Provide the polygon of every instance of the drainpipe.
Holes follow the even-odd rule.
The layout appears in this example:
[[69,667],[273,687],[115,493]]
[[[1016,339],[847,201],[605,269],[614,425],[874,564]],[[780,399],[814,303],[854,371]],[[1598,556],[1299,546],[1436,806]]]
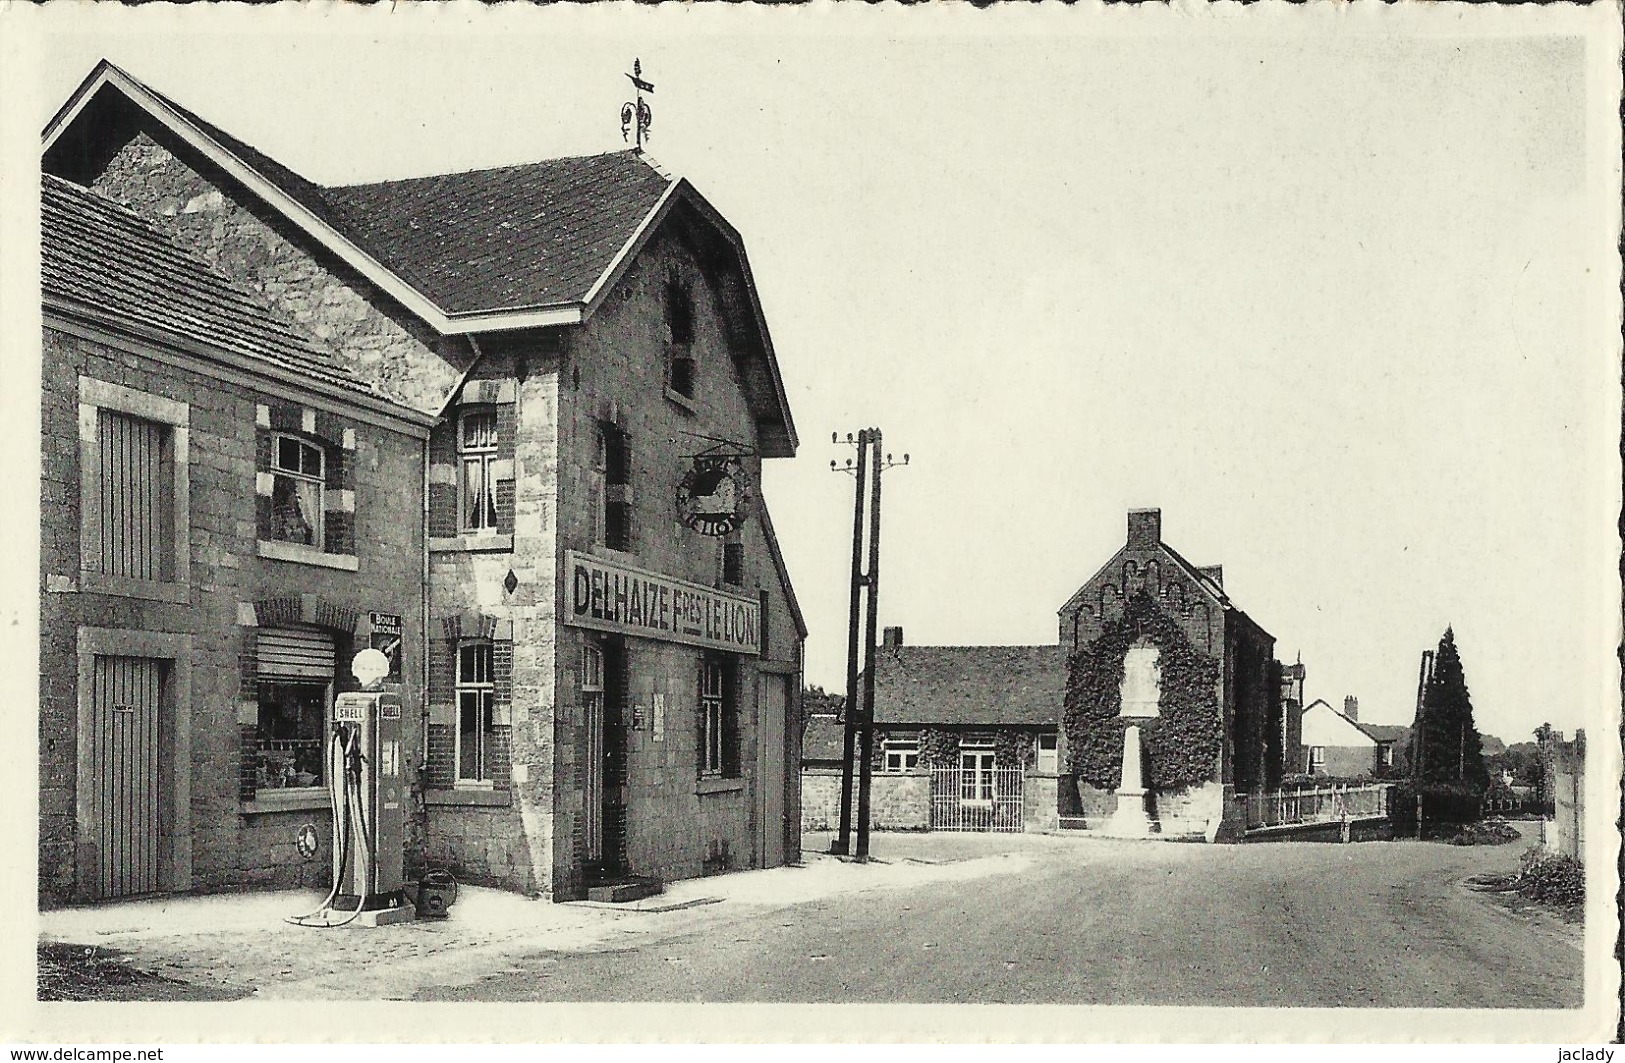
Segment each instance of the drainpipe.
[[[429,666],[428,656],[431,620],[429,525],[430,510],[429,498],[430,440],[426,435],[423,442],[421,509],[422,562],[421,571],[421,621],[422,635],[419,655],[421,691],[420,706],[420,732],[423,744],[420,771],[421,790],[424,795],[424,824],[425,842],[427,833],[427,780],[423,777],[427,772],[428,730],[430,721]],[[437,421],[443,419],[452,401],[460,392],[473,368],[483,359],[483,352],[472,334],[467,337],[474,356],[461,374],[437,412]]]

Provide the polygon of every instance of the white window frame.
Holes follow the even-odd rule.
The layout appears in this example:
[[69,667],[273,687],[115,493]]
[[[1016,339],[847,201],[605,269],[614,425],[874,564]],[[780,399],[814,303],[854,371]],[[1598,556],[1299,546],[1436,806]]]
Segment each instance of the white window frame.
[[1323,774],[1325,770],[1325,746],[1309,746],[1308,750],[1307,775]]
[[978,741],[961,741],[959,748],[960,780],[960,802],[962,806],[984,807],[992,805],[996,794],[996,754],[994,742]]
[[916,770],[919,764],[920,744],[919,739],[885,739],[882,743],[883,760],[882,767],[883,773],[899,773]]
[[721,778],[724,772],[724,719],[727,709],[725,666],[722,661],[708,656],[701,659],[699,687],[699,709],[701,724],[701,740],[699,753],[700,773],[701,778]]
[[[270,541],[304,547],[316,551],[323,551],[325,547],[326,470],[327,458],[326,448],[322,443],[293,433],[273,432],[271,438],[271,464],[273,511],[272,526],[269,530]],[[313,485],[315,495],[312,541],[308,543],[280,536],[276,524],[275,501],[278,484],[282,480],[292,481],[296,493],[298,483]],[[294,444],[300,457],[299,468],[290,468],[281,463],[284,442]],[[314,474],[304,469],[303,457],[308,453],[315,453],[317,469]]]
[[[491,751],[485,744],[491,723],[481,724],[494,719],[494,644],[487,640],[469,640],[458,643],[455,666],[456,720],[453,737],[454,786],[460,789],[492,789],[492,778]],[[463,773],[463,725],[465,704],[472,704],[475,712],[475,762],[478,770],[483,768],[483,776],[465,777]],[[465,654],[472,652],[474,665],[472,678],[465,678]],[[478,666],[483,657],[483,674]]]
[[[473,406],[461,410],[458,417],[458,491],[459,530],[470,533],[495,533],[498,528],[498,520],[495,481],[493,474],[498,452],[498,416],[494,406]],[[489,419],[489,433],[471,442],[469,429],[470,421]],[[471,497],[471,469],[477,469],[482,496],[477,500]],[[480,512],[470,514],[475,507]]]
[[[1034,768],[1041,774],[1058,774],[1058,734],[1039,734],[1036,739]],[[1048,754],[1049,766],[1045,768],[1046,753]],[[1049,749],[1045,749],[1046,740],[1049,744]]]

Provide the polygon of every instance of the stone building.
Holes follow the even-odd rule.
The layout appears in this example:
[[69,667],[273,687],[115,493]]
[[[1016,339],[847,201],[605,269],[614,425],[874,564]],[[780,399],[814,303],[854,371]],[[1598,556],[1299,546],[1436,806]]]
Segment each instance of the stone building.
[[[871,749],[871,815],[874,829],[927,829],[947,823],[965,827],[967,818],[956,814],[962,800],[973,807],[1008,796],[1012,805],[1001,815],[985,816],[987,829],[1043,829],[1055,826],[1057,725],[1065,674],[1064,658],[1058,646],[906,646],[902,627],[889,627],[876,654],[875,729]],[[803,762],[803,817],[808,830],[831,829],[838,821],[844,735],[842,724],[828,717],[809,721],[807,747]]]
[[1304,774],[1346,779],[1379,778],[1394,774],[1396,740],[1406,729],[1402,727],[1366,723],[1359,719],[1358,699],[1351,695],[1344,698],[1344,708],[1340,711],[1318,698],[1301,713],[1301,734]]
[[[1129,511],[1126,544],[1079,589],[1059,611],[1059,637],[1071,660],[1061,731],[1061,815],[1095,829],[1106,826],[1124,803],[1117,791],[1135,792],[1130,802],[1144,801],[1151,830],[1171,835],[1203,835],[1210,840],[1236,835],[1244,821],[1237,795],[1278,788],[1291,735],[1282,710],[1283,687],[1290,689],[1290,676],[1274,656],[1274,638],[1234,604],[1225,591],[1221,566],[1193,566],[1162,539],[1159,509]],[[1143,780],[1124,780],[1124,759],[1133,751],[1142,758]],[[1141,734],[1138,750],[1128,751],[1124,733],[1132,726]]]
[[[168,891],[325,882],[330,854],[309,862],[295,850],[296,831],[327,805],[323,739],[329,700],[355,683],[345,667],[353,650],[368,645],[378,620],[414,643],[422,639],[421,453],[430,418],[389,401],[268,312],[249,292],[186,253],[153,225],[96,192],[46,174],[42,190],[43,377],[42,381],[39,893],[47,903]],[[400,690],[421,691],[408,674]]]
[[403,511],[377,541],[410,575],[422,628],[404,625],[406,685],[420,706],[421,756],[412,773],[415,827],[409,866],[448,866],[461,878],[564,899],[583,896],[591,883],[633,876],[668,879],[793,860],[798,848],[799,675],[805,630],[759,485],[762,459],[793,456],[797,438],[740,234],[694,189],[634,151],[336,188],[312,183],[105,62],[73,94],[45,132],[45,170],[118,202],[264,304],[332,363],[431,429],[409,468],[386,481]]

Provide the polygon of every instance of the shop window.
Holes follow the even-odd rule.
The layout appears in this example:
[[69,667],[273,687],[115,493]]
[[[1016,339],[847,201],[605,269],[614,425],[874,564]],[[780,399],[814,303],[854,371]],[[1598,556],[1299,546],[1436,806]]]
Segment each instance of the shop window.
[[887,739],[882,743],[883,755],[883,771],[890,773],[912,771],[918,768],[919,760],[919,741],[915,739]]
[[462,412],[459,421],[459,475],[461,483],[460,528],[465,531],[495,531],[498,526],[496,485],[491,472],[498,453],[496,410],[489,408],[476,408]]
[[734,778],[740,775],[737,727],[737,704],[729,664],[722,656],[708,655],[701,661],[699,699],[699,772],[701,776]]
[[321,548],[323,543],[325,456],[321,446],[294,436],[279,433],[273,436],[271,462],[273,478],[270,533],[271,539]]
[[330,687],[328,683],[262,678],[258,684],[258,763],[255,782],[257,790],[309,788],[325,785],[325,736]]
[[1129,647],[1125,655],[1123,679],[1120,689],[1121,701],[1121,717],[1150,718],[1159,716],[1161,674],[1157,647],[1142,640]]
[[630,466],[626,435],[614,424],[600,423],[595,473],[602,486],[600,493],[599,538],[604,545],[612,549],[628,550],[631,544],[631,521]]
[[960,747],[961,804],[986,804],[992,802],[996,794],[994,773],[996,756],[992,742],[962,741]]
[[326,784],[328,722],[336,672],[337,647],[332,635],[317,628],[261,628],[256,639],[258,710],[256,733],[257,759],[254,782],[256,791],[320,787]]
[[1044,734],[1038,736],[1037,741],[1036,771],[1041,774],[1056,774],[1058,770],[1058,737],[1054,734]]
[[457,766],[457,785],[488,786],[492,782],[491,765],[494,744],[494,698],[495,692],[492,643],[482,641],[463,643],[458,649],[456,690],[458,710],[458,725],[455,741],[454,759]]

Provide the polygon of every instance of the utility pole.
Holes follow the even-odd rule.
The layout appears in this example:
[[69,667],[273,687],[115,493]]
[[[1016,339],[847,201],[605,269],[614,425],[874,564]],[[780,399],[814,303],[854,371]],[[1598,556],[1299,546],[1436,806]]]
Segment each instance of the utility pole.
[[[856,464],[850,457],[843,468],[831,460],[831,471],[852,472],[856,480],[850,584],[848,659],[846,692],[843,710],[844,723],[843,762],[838,834],[831,844],[831,854],[846,855],[850,850],[854,753],[860,709],[858,698],[860,604],[863,585],[862,558],[863,509],[869,440],[868,429],[858,431],[855,439],[849,432],[846,442],[857,447]],[[832,443],[840,441],[832,432]]]
[[1413,788],[1415,792],[1416,816],[1416,837],[1419,842],[1422,838],[1422,817],[1423,813],[1422,780],[1424,740],[1424,719],[1426,687],[1431,676],[1431,667],[1434,650],[1423,650],[1421,657],[1415,719],[1413,725]]
[[[858,777],[857,842],[853,855],[859,862],[868,860],[871,792],[879,573],[881,476],[885,469],[910,463],[907,453],[899,463],[881,451],[881,430],[873,428],[860,431],[855,440],[849,434],[848,441],[859,446],[857,465],[848,460],[844,469],[831,462],[832,470],[854,472],[857,482],[854,512],[854,543],[849,627],[848,686],[843,751],[842,795],[839,831],[831,846],[832,854],[847,855],[851,841],[851,790],[855,759]],[[859,593],[868,588],[861,702],[858,679]],[[869,505],[867,572],[863,563],[863,497],[868,459],[873,468]]]

